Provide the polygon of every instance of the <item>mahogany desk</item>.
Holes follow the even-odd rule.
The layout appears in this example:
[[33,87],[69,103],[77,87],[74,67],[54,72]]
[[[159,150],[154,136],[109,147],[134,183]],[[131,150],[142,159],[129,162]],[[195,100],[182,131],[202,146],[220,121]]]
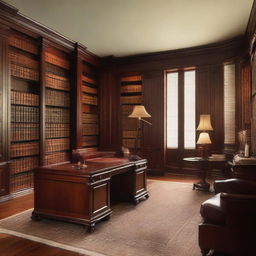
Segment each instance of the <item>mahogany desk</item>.
[[34,209],[32,216],[32,220],[39,220],[42,218],[50,218],[82,224],[88,226],[88,231],[93,232],[95,227],[95,223],[102,219],[109,219],[112,212],[110,205],[111,198],[123,201],[130,201],[136,204],[143,198],[149,197],[146,187],[146,160],[130,161],[124,158],[95,158],[87,161],[87,168],[83,169],[77,169],[75,164],[70,163],[36,168],[34,178],[34,192],[35,196],[34,203]]

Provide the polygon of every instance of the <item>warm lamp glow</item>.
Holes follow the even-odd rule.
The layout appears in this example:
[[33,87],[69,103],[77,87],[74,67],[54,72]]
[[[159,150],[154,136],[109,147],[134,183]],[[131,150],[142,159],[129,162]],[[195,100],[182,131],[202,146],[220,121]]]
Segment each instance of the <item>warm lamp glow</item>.
[[143,105],[137,105],[135,106],[134,107],[133,112],[128,116],[131,118],[147,118],[152,116],[148,113]]
[[201,132],[198,139],[197,144],[210,144],[212,143],[208,133],[206,132]]
[[208,114],[206,115],[200,115],[200,119],[199,124],[197,128],[197,131],[212,131],[213,129],[211,124],[210,115]]

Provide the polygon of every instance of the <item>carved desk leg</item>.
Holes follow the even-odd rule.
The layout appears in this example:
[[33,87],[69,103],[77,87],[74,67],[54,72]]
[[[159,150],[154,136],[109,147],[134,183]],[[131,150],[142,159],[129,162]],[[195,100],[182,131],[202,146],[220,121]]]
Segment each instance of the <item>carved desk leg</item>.
[[91,223],[91,225],[90,223],[88,227],[87,225],[87,232],[92,233],[94,232],[95,228],[95,223]]
[[39,215],[33,211],[31,217],[32,220],[35,221],[40,221],[41,219],[40,215]]

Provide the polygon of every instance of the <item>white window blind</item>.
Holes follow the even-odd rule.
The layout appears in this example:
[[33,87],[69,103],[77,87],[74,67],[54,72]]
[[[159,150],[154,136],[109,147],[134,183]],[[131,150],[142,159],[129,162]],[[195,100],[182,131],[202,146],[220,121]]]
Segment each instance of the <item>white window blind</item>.
[[167,148],[178,148],[178,72],[170,72],[172,73],[167,73]]
[[196,101],[195,94],[195,71],[193,70],[191,71],[185,71],[184,74],[184,148],[187,149],[194,149],[195,147],[196,134],[195,129],[196,129],[195,124],[195,114],[196,105],[195,99]]
[[225,64],[224,67],[224,143],[227,144],[235,144],[235,92],[235,64]]

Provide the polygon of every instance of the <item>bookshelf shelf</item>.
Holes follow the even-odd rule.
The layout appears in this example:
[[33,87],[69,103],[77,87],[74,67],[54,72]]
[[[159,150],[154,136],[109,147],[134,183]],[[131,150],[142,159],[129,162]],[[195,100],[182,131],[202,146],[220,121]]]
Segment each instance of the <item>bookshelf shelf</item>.
[[71,148],[70,138],[71,124],[71,113],[70,108],[71,96],[70,92],[71,84],[70,78],[71,74],[70,68],[71,70],[70,56],[66,53],[52,46],[48,46],[44,53],[45,64],[44,62],[45,70],[45,136],[46,138],[44,147],[45,153],[43,163],[46,165],[69,161]]
[[79,82],[79,86],[81,90],[81,101],[82,105],[81,110],[82,108],[81,119],[81,131],[82,147],[86,148],[89,147],[97,147],[99,140],[99,98],[98,96],[99,92],[97,78],[97,71],[96,66],[90,63],[85,60],[83,60],[81,64],[81,77]]
[[11,121],[10,125],[11,130],[10,141],[10,155],[11,161],[10,168],[11,192],[15,192],[32,187],[33,185],[33,169],[39,165],[39,119],[39,94],[40,90],[39,77],[39,49],[37,41],[17,31],[13,31],[9,37],[9,47],[8,54],[10,62],[11,86]]
[[[142,105],[142,79],[141,75],[123,75],[120,80],[120,101],[121,105],[122,135],[122,145],[127,148],[131,149],[135,148],[135,143],[137,123],[137,119],[130,118],[128,117],[132,112],[134,105]],[[141,141],[139,137],[138,144],[139,149]]]

